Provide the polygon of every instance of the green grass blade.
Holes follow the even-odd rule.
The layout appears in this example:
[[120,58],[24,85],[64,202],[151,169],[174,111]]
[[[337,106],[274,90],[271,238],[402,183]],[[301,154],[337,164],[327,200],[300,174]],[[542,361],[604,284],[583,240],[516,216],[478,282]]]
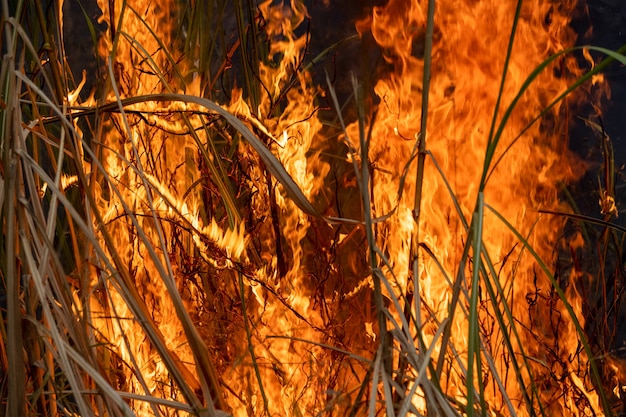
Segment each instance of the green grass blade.
[[[467,398],[468,402],[466,411],[469,417],[474,416],[474,375],[475,369],[478,374],[477,379],[480,391],[480,397],[482,412],[484,416],[486,412],[482,382],[480,375],[481,363],[480,345],[479,341],[480,337],[478,324],[479,320],[478,313],[478,302],[480,270],[475,263],[472,274],[469,310],[468,356],[467,377]],[[482,239],[484,208],[483,194],[479,192],[477,206],[470,232],[472,239],[472,249],[475,261],[479,261],[482,250]]]
[[502,158],[502,156],[492,165],[492,161],[498,144],[503,132],[510,117],[517,104],[532,83],[550,64],[563,55],[587,48],[607,55],[608,57],[573,83],[569,88],[550,103],[538,116],[534,118],[520,134],[508,145],[506,149],[501,155],[505,155],[512,146],[523,134],[527,129],[555,106],[559,102],[576,89],[595,75],[607,68],[610,63],[616,61],[626,65],[626,56],[622,55],[626,52],[626,44],[616,51],[612,51],[605,48],[590,46],[584,46],[569,48],[552,55],[535,68],[524,82],[518,93],[507,108],[487,150],[484,165],[483,175],[480,182],[480,189],[484,190],[488,180],[495,168]]

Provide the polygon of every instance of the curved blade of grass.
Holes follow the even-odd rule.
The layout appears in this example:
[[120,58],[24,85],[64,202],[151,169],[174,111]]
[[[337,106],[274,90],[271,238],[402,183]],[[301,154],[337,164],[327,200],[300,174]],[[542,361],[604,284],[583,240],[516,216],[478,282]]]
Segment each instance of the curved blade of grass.
[[352,41],[360,40],[360,35],[353,35],[348,37],[347,37],[336,42],[325,49],[321,52],[308,63],[301,71],[302,73],[306,73],[312,70],[312,69],[317,63],[323,59],[332,51],[343,45]]
[[601,63],[581,77],[571,86],[551,103],[534,119],[529,124],[506,149],[504,154],[534,122],[538,120],[560,101],[594,75],[605,69],[611,62],[616,61],[626,65],[626,56],[622,55],[626,52],[626,44],[616,51],[612,51],[605,48],[593,46],[584,46],[569,48],[552,55],[534,69],[522,85],[518,93],[506,110],[504,114],[497,130],[494,134],[492,139],[489,141],[485,157],[484,168],[480,183],[479,189],[483,192],[488,179],[495,168],[491,163],[501,136],[512,113],[521,98],[532,83],[547,66],[558,58],[566,54],[574,52],[578,50],[587,49],[598,51],[608,56]]
[[[98,111],[112,111],[119,106],[126,107],[139,103],[152,101],[192,103],[203,107],[222,116],[252,147],[257,153],[269,171],[281,184],[288,197],[305,213],[314,217],[322,219],[330,224],[361,224],[361,221],[349,219],[324,216],[317,211],[308,200],[302,191],[280,162],[265,145],[239,118],[211,100],[194,96],[172,93],[161,93],[157,94],[143,95],[122,99],[118,102],[111,103],[98,107]],[[95,112],[96,108],[78,113],[83,115]],[[383,221],[386,217],[373,219],[374,223]]]
[[[604,60],[582,76],[575,82],[563,93],[556,98],[534,118],[529,122],[526,126],[510,143],[494,163],[485,181],[488,181],[490,177],[509,150],[523,135],[533,125],[545,115],[557,104],[573,91],[589,80],[592,76],[597,74],[606,68],[609,64],[615,60],[621,61],[623,60],[616,57],[624,57],[623,53],[626,53],[626,45],[616,51],[612,51],[601,48],[590,46],[584,46],[579,48],[585,48],[593,49],[605,52],[610,52],[609,57]],[[578,48],[573,48],[573,50],[578,49]]]
[[560,216],[567,217],[587,223],[603,226],[626,234],[626,227],[600,219],[595,218],[579,214],[540,209],[538,212],[541,213],[550,214]]
[[522,4],[522,0],[518,0],[513,21],[511,32],[509,39],[500,85],[494,110],[487,142],[487,149],[491,148],[494,137],[494,131],[499,111],[507,75],[508,75],[508,69],[513,49],[514,42],[521,11]]
[[89,32],[92,43],[93,50],[96,51],[97,49],[98,39],[96,34],[96,30],[90,17],[83,5],[83,1],[77,0],[77,2],[83,14],[84,20],[86,22]]

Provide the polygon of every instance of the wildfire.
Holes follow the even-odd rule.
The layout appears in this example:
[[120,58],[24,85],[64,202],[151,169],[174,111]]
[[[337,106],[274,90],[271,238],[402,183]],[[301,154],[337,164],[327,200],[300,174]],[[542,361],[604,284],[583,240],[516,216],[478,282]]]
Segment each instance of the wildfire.
[[[437,2],[427,146],[432,156],[425,166],[420,235],[432,254],[423,256],[423,271],[420,280],[423,314],[433,320],[427,327],[434,328],[448,316],[453,287],[450,281],[459,273],[458,266],[468,234],[454,208],[448,186],[468,223],[477,198],[494,111],[499,96],[498,83],[501,78],[511,27],[509,16],[515,15],[515,2]],[[413,52],[425,26],[425,2],[390,1],[385,7],[375,8],[371,17],[360,24],[360,31],[370,30],[393,70],[376,84],[375,91],[381,101],[369,144],[370,159],[375,162],[373,187],[375,218],[395,209],[397,214],[378,228],[379,241],[393,267],[386,277],[401,291],[410,285],[408,244],[412,233],[411,217],[414,177],[407,176],[403,198],[396,199],[400,178],[414,148],[414,138],[419,132],[423,60]],[[538,216],[536,209],[558,207],[558,183],[574,180],[582,171],[581,166],[568,152],[562,133],[568,123],[556,119],[527,127],[531,120],[567,87],[571,74],[546,71],[529,87],[506,122],[493,163],[488,167],[489,177],[484,196],[485,202],[510,221],[545,260],[553,259],[554,246],[562,230],[562,220]],[[598,408],[597,399],[575,376],[577,370],[587,366],[578,362],[578,336],[568,320],[561,320],[555,332],[555,316],[568,317],[565,308],[557,302],[550,283],[507,227],[487,210],[482,223],[482,237],[486,249],[498,269],[488,274],[490,280],[497,279],[512,308],[513,318],[522,324],[519,330],[525,354],[532,357],[533,378],[541,378],[541,401],[550,404],[550,412],[587,413]],[[549,55],[573,44],[575,35],[567,25],[576,2],[562,3],[557,8],[552,2],[524,2],[501,95],[501,103],[512,103],[528,75]],[[480,302],[479,319],[485,344],[494,357],[494,369],[482,371],[506,376],[511,360],[498,355],[503,353],[504,336],[497,322],[490,295],[483,288]],[[450,344],[457,351],[450,354],[446,392],[466,398],[465,383],[452,355],[467,355],[469,323],[465,314],[458,310],[452,322],[455,329]],[[503,382],[515,408],[520,404],[522,387],[511,377]],[[494,396],[491,406],[495,412],[506,412],[506,403],[492,382],[489,388]],[[586,409],[571,403],[572,399],[562,395],[564,389],[588,397]],[[570,60],[561,63],[563,68],[576,69],[576,65]],[[557,374],[562,383],[543,377]],[[501,107],[496,120],[501,121],[505,110]],[[570,285],[570,300],[578,297]],[[358,136],[355,125],[349,135]]]
[[[403,356],[404,347],[396,340],[393,349],[394,392],[409,411],[424,412],[432,398],[418,382],[425,372],[453,402],[466,403],[469,392],[465,365],[476,346],[470,346],[470,295],[479,285],[477,311],[481,364],[472,386],[483,384],[490,414],[591,415],[601,409],[587,370],[588,363],[569,313],[529,252],[496,213],[508,220],[551,267],[563,228],[563,219],[539,215],[538,209],[560,209],[558,184],[578,179],[584,167],[568,152],[563,101],[539,124],[532,120],[566,88],[580,71],[574,58],[565,56],[531,83],[510,114],[506,112],[529,76],[546,57],[574,44],[575,35],[568,25],[577,1],[524,0],[508,65],[504,70],[516,1],[436,1],[427,132],[420,132],[424,61],[422,49],[428,1],[391,0],[357,23],[359,34],[371,33],[387,63],[375,86],[366,124],[370,124],[368,159],[370,180],[367,184],[342,157],[348,148],[358,156],[362,125],[351,123],[337,141],[323,126],[318,110],[321,93],[304,67],[308,37],[303,27],[308,12],[301,1],[286,2],[265,1],[256,11],[268,48],[258,67],[259,99],[235,86],[223,106],[254,131],[320,214],[352,219],[332,226],[303,212],[291,197],[293,191],[272,176],[266,162],[214,113],[199,106],[148,99],[106,117],[98,150],[105,173],[91,178],[102,191],[96,207],[114,244],[116,264],[132,282],[120,281],[93,272],[91,312],[107,358],[109,378],[119,391],[157,396],[185,411],[209,402],[236,415],[316,415],[326,412],[366,414],[366,395],[390,401],[391,389],[380,382],[377,348],[381,336],[372,299],[372,268],[390,284],[382,290],[388,309],[389,338],[401,330],[392,325],[410,317],[422,320],[407,331],[423,357],[441,358],[436,375]],[[207,89],[188,58],[181,56],[174,31],[177,2],[98,1],[110,29],[100,42],[100,56],[110,60],[103,102],[171,92],[205,97]],[[414,213],[416,142],[425,138],[427,151],[420,216],[420,277],[413,277],[411,243],[416,231]],[[487,204],[480,222],[485,254],[472,253],[472,264],[461,265],[478,196]],[[368,252],[360,196],[364,192],[371,197],[374,239],[379,253]],[[565,291],[579,322],[584,325],[580,298],[572,283]],[[480,281],[470,280],[480,257],[488,256],[495,269],[481,272]],[[160,405],[137,400],[131,405],[140,414],[160,414]],[[485,160],[486,152],[500,123],[504,125],[493,159]],[[450,326],[449,341],[442,343],[443,326]],[[527,364],[516,377],[512,362]]]

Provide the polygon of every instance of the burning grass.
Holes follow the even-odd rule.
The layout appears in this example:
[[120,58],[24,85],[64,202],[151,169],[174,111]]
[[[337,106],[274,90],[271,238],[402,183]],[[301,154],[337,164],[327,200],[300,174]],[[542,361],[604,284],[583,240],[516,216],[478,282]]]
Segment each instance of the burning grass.
[[[607,57],[586,73],[579,68],[568,19],[577,2],[527,1],[500,5],[471,2],[414,2],[395,0],[373,10],[356,25],[361,39],[372,37],[384,62],[371,90],[352,75],[350,88],[338,94],[328,72],[325,86],[315,86],[311,72],[316,64],[358,40],[352,34],[310,57],[309,18],[302,2],[179,2],[99,1],[108,30],[99,37],[89,24],[102,75],[91,97],[83,99],[66,61],[60,1],[45,9],[41,3],[3,2],[3,9],[2,196],[3,257],[2,270],[2,407],[7,415],[427,415],[611,415],[623,393],[623,368],[609,350],[621,294],[611,281],[590,279],[590,271],[604,270],[609,249],[621,252],[622,229],[611,223],[616,199],[610,142],[597,123],[587,122],[602,134],[606,158],[601,193],[603,220],[592,221],[561,202],[562,189],[582,176],[584,166],[566,147],[567,122],[560,119],[572,103],[590,96],[572,92],[594,81],[613,59],[626,64],[623,52],[586,47]],[[590,269],[577,264],[593,242],[594,225],[602,227],[600,265]],[[474,32],[476,21],[486,15],[498,17],[492,32]]]

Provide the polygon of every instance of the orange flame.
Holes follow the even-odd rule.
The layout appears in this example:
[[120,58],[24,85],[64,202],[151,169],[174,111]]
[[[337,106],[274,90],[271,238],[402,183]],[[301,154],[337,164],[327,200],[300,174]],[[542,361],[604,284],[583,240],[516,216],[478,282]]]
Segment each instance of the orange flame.
[[[423,330],[426,338],[448,314],[453,291],[450,281],[455,277],[467,235],[451,201],[448,185],[468,222],[479,192],[494,110],[499,97],[498,84],[502,74],[516,2],[437,2],[427,136],[427,147],[433,158],[425,166],[420,235],[432,254],[423,258],[423,274],[420,278],[423,315],[437,320]],[[387,277],[401,293],[409,281],[409,244],[413,229],[412,213],[415,178],[407,176],[403,198],[396,199],[400,178],[414,151],[414,138],[419,132],[423,61],[414,51],[424,33],[427,2],[392,0],[385,6],[375,8],[371,17],[360,23],[359,31],[371,31],[392,71],[378,81],[374,90],[381,101],[373,129],[369,151],[370,159],[375,162],[373,187],[375,218],[396,209],[396,213],[378,229],[379,244],[392,264],[393,270]],[[559,209],[557,184],[574,180],[582,173],[582,165],[569,152],[561,134],[568,121],[558,120],[563,103],[558,104],[549,121],[529,125],[535,116],[568,87],[573,75],[579,74],[573,58],[563,58],[560,69],[544,71],[528,88],[507,121],[490,167],[484,201],[510,221],[545,260],[554,260],[554,248],[564,221],[540,216],[537,209]],[[498,270],[489,280],[498,279],[506,294],[522,338],[525,354],[532,357],[533,378],[540,378],[541,399],[555,413],[587,414],[599,408],[597,397],[576,372],[587,367],[578,350],[578,339],[573,325],[565,319],[559,321],[557,334],[553,329],[555,317],[569,317],[564,305],[556,301],[551,284],[536,267],[533,260],[503,223],[487,211],[482,221],[484,244]],[[497,117],[502,121],[505,106],[513,101],[526,79],[545,58],[574,44],[575,36],[568,23],[577,2],[561,2],[558,7],[549,2],[531,1],[523,3]],[[462,401],[467,395],[462,373],[455,364],[454,356],[467,357],[468,317],[458,310],[453,319],[452,351],[444,390]],[[495,320],[496,315],[483,288],[480,307],[479,319],[486,348],[494,357],[496,374],[505,376],[511,360],[497,355],[502,352],[503,335]],[[522,416],[527,411],[519,396],[524,388],[511,378],[503,381],[516,409]],[[504,400],[493,382],[487,384],[493,398],[490,406],[494,413],[508,412]],[[570,285],[568,292],[582,324],[580,299]],[[587,397],[584,410],[573,404],[574,391]],[[349,136],[358,136],[357,127],[349,129]],[[440,174],[432,161],[436,161],[442,169]],[[434,259],[443,265],[445,276]],[[546,375],[558,375],[554,380]]]
[[[347,411],[369,374],[371,363],[358,357],[372,357],[380,336],[374,322],[362,227],[344,224],[335,233],[302,213],[249,147],[242,143],[237,149],[250,198],[249,218],[264,219],[253,226],[243,221],[230,227],[208,206],[200,188],[203,178],[198,148],[212,140],[199,129],[207,123],[193,106],[147,102],[128,107],[126,117],[112,115],[101,148],[102,164],[118,194],[103,184],[98,207],[138,293],[192,388],[199,393],[202,386],[181,316],[170,299],[172,280],[206,343],[217,338],[215,321],[229,319],[227,340],[216,348],[225,401],[235,415],[261,415],[266,408],[273,415],[315,415],[331,410]],[[560,209],[557,184],[578,179],[584,166],[569,153],[563,134],[568,120],[560,120],[563,102],[541,123],[529,124],[580,72],[573,58],[561,58],[556,69],[544,70],[523,94],[507,121],[489,170],[483,170],[494,110],[500,96],[502,102],[495,119],[503,121],[505,107],[515,99],[526,78],[547,56],[574,44],[575,35],[567,24],[577,1],[553,2],[536,0],[524,2],[502,92],[498,92],[516,4],[511,2],[439,1],[435,13],[435,36],[426,144],[431,156],[425,166],[420,232],[423,245],[419,282],[423,340],[446,358],[440,381],[445,394],[463,403],[467,395],[463,363],[467,363],[469,319],[461,307],[449,318],[456,275],[471,275],[471,265],[459,272],[459,264],[468,235],[463,224],[471,219],[483,174],[489,173],[484,201],[512,223],[545,260],[553,261],[564,221],[539,215],[537,209]],[[525,387],[506,372],[512,360],[529,360],[533,375],[524,374],[524,384],[536,383],[549,414],[586,415],[600,406],[586,375],[587,359],[579,352],[577,332],[548,280],[508,228],[489,210],[482,219],[484,244],[498,270],[488,278],[499,283],[511,308],[527,357],[512,359],[502,347],[504,335],[486,290],[481,291],[479,322],[484,348],[493,358],[493,365],[483,370],[492,414],[529,413],[522,399]],[[426,22],[426,1],[391,0],[357,25],[360,34],[371,31],[389,68],[373,89],[379,102],[369,145],[374,217],[385,218],[374,226],[377,244],[391,264],[382,270],[392,287],[387,298],[401,298],[412,285],[411,240],[416,228],[412,213],[416,181],[412,170],[420,124],[424,62],[421,49]],[[320,155],[328,142],[315,106],[318,93],[301,64],[308,37],[294,34],[308,15],[301,1],[277,5],[268,0],[258,6],[271,47],[265,63],[259,63],[259,82],[265,87],[257,107],[252,110],[240,89],[233,90],[229,110],[256,130],[309,200],[321,200],[329,194],[331,164]],[[169,19],[175,8],[169,2],[98,1],[111,28],[100,44],[101,57],[115,51],[107,101],[147,94],[176,91],[202,96],[199,80],[187,84],[175,73],[190,63],[172,62]],[[120,290],[94,273],[92,310],[98,317],[94,325],[122,364],[120,389],[176,400],[182,396]],[[336,202],[346,217],[361,218],[360,209],[345,195],[358,193],[352,174],[342,166],[338,170]],[[448,318],[454,331],[446,347],[434,340],[442,322]],[[571,284],[566,290],[579,321],[584,324],[580,298]],[[353,147],[358,143],[359,125],[350,125],[343,140]],[[328,282],[314,282],[316,262],[328,266]],[[424,392],[418,387],[413,402],[418,411],[425,408]],[[153,413],[151,405],[137,401],[132,406],[141,414]],[[383,388],[376,385],[371,396],[385,397]],[[193,270],[199,261],[208,273]],[[462,212],[457,214],[449,188]],[[410,369],[411,377],[418,378],[418,369]],[[209,273],[219,277],[206,283]],[[498,387],[501,383],[512,405]],[[462,282],[465,292],[472,283]],[[173,276],[160,276],[163,269]]]

